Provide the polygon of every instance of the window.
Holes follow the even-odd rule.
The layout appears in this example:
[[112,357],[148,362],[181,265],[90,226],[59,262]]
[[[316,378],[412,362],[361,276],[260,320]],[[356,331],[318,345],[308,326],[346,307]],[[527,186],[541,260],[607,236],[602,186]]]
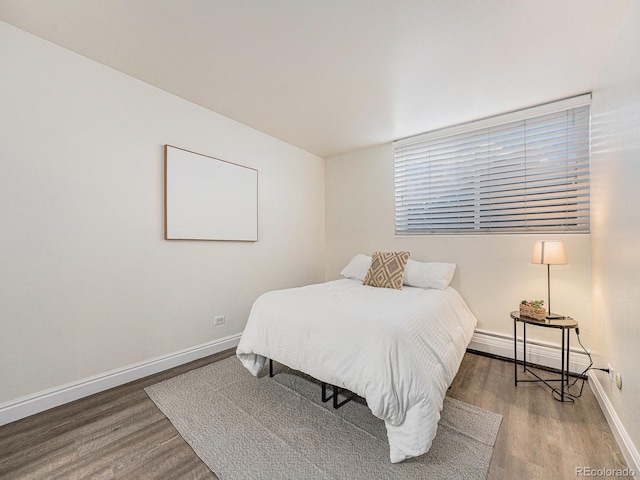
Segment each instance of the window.
[[490,233],[569,232],[589,233],[590,94],[444,129],[395,142],[395,221],[396,235],[461,233],[484,234]]

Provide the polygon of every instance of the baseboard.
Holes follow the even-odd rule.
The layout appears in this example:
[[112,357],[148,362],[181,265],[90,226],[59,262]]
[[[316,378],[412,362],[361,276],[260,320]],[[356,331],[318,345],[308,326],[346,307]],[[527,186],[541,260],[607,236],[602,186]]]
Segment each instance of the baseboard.
[[142,362],[91,377],[17,399],[0,405],[0,426],[29,416],[132,381],[229,349],[237,346],[240,340],[241,335],[237,334]]
[[640,452],[638,451],[619,418],[603,388],[601,383],[594,372],[590,371],[588,375],[588,382],[602,410],[629,468],[633,470],[637,473],[640,472]]
[[[498,334],[490,332],[485,332],[476,330],[473,336],[468,348],[472,350],[506,358],[513,359],[514,355],[514,344],[513,337]],[[561,357],[560,340],[558,345],[553,345],[540,342],[527,340],[527,361],[531,363],[557,369],[561,369]],[[590,363],[588,355],[583,351],[570,348],[570,358],[569,371],[573,373],[580,374],[588,367]],[[518,358],[522,361],[523,355],[522,342],[520,338],[517,344]]]

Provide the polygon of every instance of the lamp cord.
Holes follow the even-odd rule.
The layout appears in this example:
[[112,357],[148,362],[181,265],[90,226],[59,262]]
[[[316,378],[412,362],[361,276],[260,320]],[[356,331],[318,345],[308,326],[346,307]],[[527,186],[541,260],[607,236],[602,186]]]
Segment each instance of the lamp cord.
[[[593,361],[590,352],[585,348],[580,339],[579,328],[575,329],[577,339],[584,352],[589,357],[589,365],[584,371],[569,384],[565,385],[565,397],[569,397],[572,402],[577,398],[581,397],[586,379],[586,375],[589,370],[597,370],[607,372],[609,372],[609,369],[593,367]],[[552,389],[552,394],[555,400],[562,401],[561,391],[556,388]],[[580,379],[582,381],[580,385],[578,393],[573,393],[569,390],[575,386]]]

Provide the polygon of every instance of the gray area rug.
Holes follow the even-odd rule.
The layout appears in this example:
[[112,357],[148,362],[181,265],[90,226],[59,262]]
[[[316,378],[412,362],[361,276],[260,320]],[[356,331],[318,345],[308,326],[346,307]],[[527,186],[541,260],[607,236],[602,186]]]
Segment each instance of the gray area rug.
[[209,468],[222,480],[341,479],[485,479],[502,416],[448,397],[445,401],[436,437],[428,453],[399,464],[390,464],[386,430],[383,421],[373,416],[362,399],[350,402],[337,410],[332,409],[331,402],[321,403],[321,385],[311,378],[276,364],[275,377],[270,378],[265,368],[260,378],[253,377],[234,356],[145,388],[147,393]]

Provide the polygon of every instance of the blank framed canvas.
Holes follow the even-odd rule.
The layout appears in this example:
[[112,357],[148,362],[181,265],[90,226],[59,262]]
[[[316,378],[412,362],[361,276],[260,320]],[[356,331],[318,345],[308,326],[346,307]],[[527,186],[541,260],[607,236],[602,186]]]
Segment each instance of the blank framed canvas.
[[254,169],[168,145],[165,145],[165,239],[170,240],[198,240],[243,241],[254,242],[258,240],[258,171]]

